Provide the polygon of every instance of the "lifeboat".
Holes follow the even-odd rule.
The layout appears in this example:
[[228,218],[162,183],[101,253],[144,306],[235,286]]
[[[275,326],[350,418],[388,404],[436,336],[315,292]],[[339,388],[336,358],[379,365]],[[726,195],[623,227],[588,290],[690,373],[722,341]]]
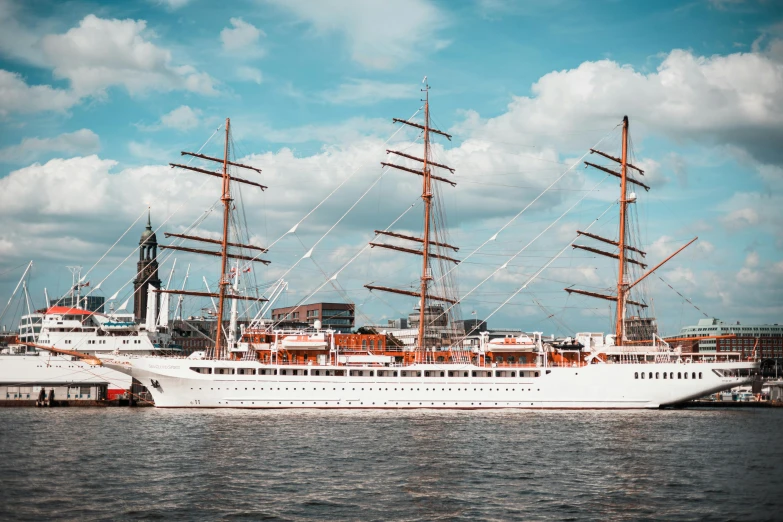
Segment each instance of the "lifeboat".
[[526,335],[521,335],[518,337],[510,337],[493,339],[488,341],[486,345],[486,351],[491,352],[523,352],[525,351],[532,352],[536,350],[536,344],[533,339]]
[[327,350],[328,344],[323,334],[317,334],[315,335],[288,335],[281,340],[282,348],[286,350]]

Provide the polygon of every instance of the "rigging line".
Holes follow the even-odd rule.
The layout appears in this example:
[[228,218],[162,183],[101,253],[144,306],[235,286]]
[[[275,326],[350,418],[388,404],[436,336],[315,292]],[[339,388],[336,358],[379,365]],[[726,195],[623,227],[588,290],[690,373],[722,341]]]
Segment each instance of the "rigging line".
[[[498,235],[502,232],[535,203],[558,182],[584,159],[591,152],[588,150],[567,169],[541,193],[518,213],[500,228],[497,232],[469,254],[462,259],[463,262],[470,258],[487,244],[496,239]],[[605,134],[592,148],[597,148],[600,143],[613,133],[620,124],[618,124],[610,131]],[[439,281],[456,269],[459,265],[450,268],[450,269],[437,280]]]
[[[484,319],[485,323],[493,316],[515,297],[520,293],[532,282],[550,265],[555,261],[570,247],[581,237],[578,235],[571,241],[531,277],[518,289],[513,293],[509,297],[487,316]],[[588,230],[604,216],[607,212],[613,208],[616,202],[613,202],[592,222],[587,226],[585,230]],[[466,333],[466,335],[456,343],[452,344],[453,347],[459,344],[470,335],[474,332],[471,329],[471,332]]]
[[[289,234],[295,233],[299,225],[303,222],[328,200],[344,185],[355,175],[364,164],[362,163],[357,166],[350,175],[346,178],[322,200],[303,217],[289,230],[274,241],[267,247],[267,251]],[[402,125],[386,140],[383,145],[384,147],[406,126]],[[388,166],[381,174],[377,180],[370,188],[377,184],[389,170]],[[334,227],[333,227],[312,247],[314,248],[325,236],[329,234]],[[264,253],[260,252],[254,256],[253,260],[248,261],[249,264]],[[417,115],[422,109],[418,109],[407,121],[409,121]],[[286,274],[296,266],[298,262],[288,270]],[[348,213],[354,207],[352,206]],[[345,215],[339,219],[342,220]],[[366,191],[362,196],[366,195]]]
[[686,297],[673,287],[659,275],[656,274],[660,280],[664,283],[692,306],[701,313],[707,318],[711,317],[708,315],[694,304],[691,300]]
[[[356,259],[364,252],[372,246],[368,243],[356,254],[340,268],[326,281],[307,297],[307,298],[300,300],[290,312],[296,311],[302,304],[304,302],[308,300],[312,297],[332,280],[336,280],[337,276],[351,264]],[[409,211],[415,207],[421,200],[417,198],[416,200],[391,223],[383,231],[387,231],[406,215]],[[373,239],[373,240],[377,238],[382,234],[376,234]],[[273,327],[277,326],[280,322],[273,324]]]
[[84,275],[82,279],[85,279],[95,267],[99,264],[126,235],[135,225],[143,216],[144,212],[143,210],[142,212],[126,230],[109,248],[94,264]]
[[[158,231],[175,215],[181,210],[190,199],[191,198],[185,198],[181,204],[155,229],[154,234]],[[112,274],[126,261],[131,257],[131,255],[135,254],[137,249],[135,247],[132,251],[110,274],[100,282],[98,286],[101,284]],[[198,153],[200,153],[212,139],[220,129],[222,125],[222,123],[213,133],[202,145],[198,150]],[[210,178],[206,178],[204,182],[199,186],[200,190]],[[84,297],[86,297],[92,294],[95,289],[91,289]],[[90,269],[85,276],[96,266],[100,260],[94,264]],[[100,258],[102,259],[106,256],[114,245]],[[195,158],[191,157],[188,162],[188,164]],[[128,284],[126,283],[120,290]],[[126,231],[123,236],[128,232]],[[115,246],[117,243],[115,241]]]
[[[344,299],[350,303],[350,298],[347,291],[343,288],[337,280],[329,278],[329,277],[322,267],[321,267],[315,259],[311,258],[314,264],[324,277],[327,277],[327,281],[329,281],[336,292]],[[356,309],[354,309],[354,315],[360,315],[366,320],[370,320],[371,318],[362,312],[357,313]],[[305,244],[301,240],[298,235],[296,235],[297,239],[304,248],[306,248]]]
[[[135,248],[131,253],[112,270],[104,279],[99,282],[99,286],[118,270],[131,256],[135,254],[136,250]],[[216,202],[200,216],[196,220],[196,222],[203,221],[212,210],[217,202]],[[133,277],[121,286],[118,292],[121,291],[137,277],[142,273],[140,272],[135,272]],[[166,262],[174,255],[174,251],[172,251],[159,263],[162,264]],[[91,317],[97,313],[97,309],[91,312],[86,317]],[[80,346],[82,342],[87,339],[82,339],[81,341],[77,342],[76,347]],[[147,283],[152,274],[149,275],[142,284]],[[91,295],[94,290],[90,290],[84,297]],[[127,294],[123,294],[123,298],[126,297]],[[209,180],[206,178],[205,182]],[[196,226],[195,222],[193,226]]]
[[[295,224],[291,231],[287,232],[269,245],[268,249],[273,246],[292,231],[295,231],[298,226],[303,222],[319,208],[344,185],[357,173],[363,164],[360,164],[355,168],[353,172],[320,202]],[[384,142],[384,146],[388,144],[405,126],[401,126]],[[418,109],[407,121],[409,121],[417,115],[422,109]],[[381,178],[386,171],[388,171],[388,169],[381,174]]]
[[[301,261],[311,256],[314,250],[339,224],[361,201],[383,178],[391,169],[391,167],[386,167],[377,178],[365,191],[344,213],[313,245],[305,254],[301,257],[287,270],[279,277],[284,279],[292,270],[298,266]],[[289,232],[296,233],[295,229],[299,225],[295,225]]]
[[0,272],[0,276],[4,275],[12,271],[16,270],[29,264],[29,262],[27,262],[22,264],[8,269],[2,272]]
[[[563,213],[523,247],[508,259],[508,260],[475,286],[467,293],[457,300],[457,303],[455,303],[438,316],[438,318],[447,312],[471,294],[495,275],[502,270],[507,268],[509,263],[513,261],[525,250],[556,224],[564,217],[568,214],[586,198],[592,191],[585,194]],[[603,179],[594,186],[593,190],[602,184],[610,175],[606,175]]]

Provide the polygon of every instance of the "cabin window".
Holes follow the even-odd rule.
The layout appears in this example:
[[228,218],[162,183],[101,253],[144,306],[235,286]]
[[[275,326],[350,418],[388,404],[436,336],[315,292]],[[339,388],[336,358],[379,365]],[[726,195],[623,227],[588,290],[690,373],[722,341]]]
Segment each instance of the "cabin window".
[[497,357],[497,362],[502,364],[504,360],[502,355]]
[[681,372],[678,372],[677,374],[677,378],[680,379],[681,379]]
[[659,379],[659,374],[657,371],[655,374],[655,378],[658,379]]
[[696,379],[696,374],[694,371],[692,374],[692,378],[695,379]]
[[674,379],[674,372],[671,372],[670,375],[670,379]]
[[515,363],[515,357],[513,356],[508,356],[508,363],[512,364]]
[[281,374],[279,375],[286,375],[287,370],[283,369],[281,369],[279,373]]
[[651,372],[649,372],[649,379],[652,379],[653,377],[653,373]]
[[644,379],[645,378],[645,374],[643,371],[641,374],[641,379]]
[[639,373],[637,372],[635,372],[635,379],[638,379],[639,377]]
[[663,379],[667,379],[667,373],[665,372],[663,372]]
[[367,347],[367,343],[366,339],[363,339],[362,342],[362,349],[366,349]]
[[320,370],[312,370],[311,374],[317,376],[321,375],[320,374]]
[[539,377],[539,372],[535,372],[534,376],[537,377]]
[[702,372],[699,372],[698,377],[700,379],[702,379]]
[[684,377],[682,378],[687,379],[688,379],[688,375],[687,372],[684,372]]

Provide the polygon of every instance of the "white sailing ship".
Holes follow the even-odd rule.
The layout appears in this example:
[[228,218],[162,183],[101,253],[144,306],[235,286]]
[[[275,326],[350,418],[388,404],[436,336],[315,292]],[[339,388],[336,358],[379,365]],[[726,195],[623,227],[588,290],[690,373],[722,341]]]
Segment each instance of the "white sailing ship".
[[[471,409],[502,408],[655,408],[676,404],[749,382],[759,363],[740,359],[738,354],[712,354],[708,357],[683,352],[656,337],[635,344],[625,337],[625,313],[628,306],[643,307],[647,305],[630,297],[633,288],[662,264],[632,280],[628,265],[647,267],[631,257],[631,252],[645,254],[628,243],[626,208],[636,200],[627,190],[627,182],[645,186],[627,174],[628,168],[639,170],[627,161],[628,120],[624,118],[622,159],[594,151],[620,165],[620,172],[598,167],[621,180],[619,242],[583,232],[579,233],[619,247],[616,254],[578,246],[619,260],[620,273],[616,295],[576,292],[617,302],[617,328],[613,334],[581,333],[569,346],[545,342],[539,334],[501,342],[484,339],[476,349],[466,349],[460,337],[433,344],[427,333],[429,304],[436,301],[455,306],[461,301],[447,286],[450,263],[459,263],[450,252],[459,250],[447,242],[432,182],[456,185],[449,178],[432,175],[433,167],[448,173],[454,170],[431,160],[430,135],[451,136],[430,126],[428,88],[423,123],[394,119],[422,131],[424,155],[420,158],[392,150],[387,153],[423,166],[419,169],[385,162],[384,166],[422,176],[423,234],[421,238],[389,231],[376,231],[375,238],[392,237],[413,243],[416,249],[371,241],[370,246],[390,249],[423,257],[420,288],[416,291],[370,284],[368,290],[389,292],[416,297],[419,306],[418,343],[414,346],[393,346],[385,335],[341,334],[330,331],[285,331],[274,325],[255,323],[238,335],[234,312],[226,335],[217,327],[214,349],[185,358],[138,355],[118,353],[97,355],[103,365],[139,379],[150,391],[157,407],[266,408],[368,408],[391,409],[418,408]],[[255,184],[228,173],[228,166],[255,169],[229,160],[230,123],[227,119],[224,158],[184,153],[222,164],[222,173],[183,165],[176,166],[222,178],[223,230],[221,242],[194,236],[179,236],[190,240],[220,243],[220,252],[203,251],[222,258],[219,293],[168,291],[218,299],[218,324],[223,324],[225,300],[253,299],[233,292],[227,258],[261,261],[256,257],[229,252],[229,247],[265,249],[228,241],[232,209],[231,182]],[[171,247],[193,252],[197,249]]]

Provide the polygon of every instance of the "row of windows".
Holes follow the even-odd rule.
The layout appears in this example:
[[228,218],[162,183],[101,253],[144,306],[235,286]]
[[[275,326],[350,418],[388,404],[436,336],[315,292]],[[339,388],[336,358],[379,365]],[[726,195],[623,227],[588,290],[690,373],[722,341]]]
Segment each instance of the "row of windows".
[[[649,379],[675,379],[674,372],[669,372],[667,375],[667,372],[640,372],[635,372],[635,379],[645,379],[647,374]],[[688,372],[677,372],[677,379],[688,379]],[[702,372],[691,372],[691,379],[702,379]]]
[[[424,377],[440,377],[461,378],[474,377],[487,378],[494,377],[525,378],[540,377],[540,371],[481,370],[475,371],[444,371],[382,370],[349,370],[349,375],[356,377],[405,377],[422,378],[422,372]],[[219,368],[214,368],[215,374],[226,375],[288,375],[295,376],[299,375],[322,376],[345,376],[345,370],[336,370],[276,368],[262,368],[257,370],[253,368]],[[202,374],[210,374],[214,371],[211,367],[190,367],[192,371]]]
[[[442,388],[439,390],[436,388],[425,388],[425,391],[452,391],[452,388]],[[499,392],[504,391],[509,392],[507,391],[515,392],[517,388],[504,388],[506,389],[497,388],[493,390]],[[281,388],[269,387],[269,391],[289,391],[289,387]],[[470,388],[456,388],[456,391],[471,391]],[[390,388],[386,387],[387,388],[377,388],[376,391],[390,391]],[[477,388],[473,387],[472,391],[484,391],[484,388]],[[407,391],[421,391],[420,388],[411,388]],[[216,390],[221,391],[220,387],[216,388],[210,388],[211,392]],[[309,389],[302,386],[301,391],[306,391]],[[402,386],[399,391],[404,391],[407,389]],[[297,391],[297,387],[293,387],[291,391]],[[350,391],[357,391],[357,388],[353,387]],[[524,387],[519,389],[522,392],[526,391]],[[312,390],[317,392],[317,387],[313,387]],[[225,391],[230,391],[231,387],[227,387]],[[238,391],[239,387],[235,387],[233,391]],[[327,387],[323,387],[321,391],[326,391]],[[342,387],[340,391],[346,391],[346,388]],[[367,391],[374,391],[371,386]],[[256,391],[255,386],[249,390]],[[360,388],[359,391],[364,391],[366,388]],[[533,388],[528,388],[527,391],[531,392]],[[337,387],[333,387],[332,390],[337,391]],[[395,387],[392,391],[397,391],[399,389]],[[265,391],[263,387],[258,390],[261,391]],[[250,389],[246,387],[243,390],[247,391]],[[487,391],[493,391],[491,387]],[[191,387],[191,391],[196,388]],[[540,391],[540,389],[536,389],[536,391]],[[202,387],[197,389],[202,390]]]

